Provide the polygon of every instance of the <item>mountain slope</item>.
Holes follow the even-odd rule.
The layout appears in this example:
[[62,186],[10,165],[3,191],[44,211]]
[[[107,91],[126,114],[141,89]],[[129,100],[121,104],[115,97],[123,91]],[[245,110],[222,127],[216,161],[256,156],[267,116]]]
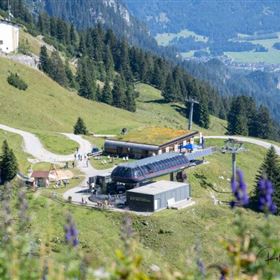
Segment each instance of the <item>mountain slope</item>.
[[[76,92],[70,92],[59,85],[45,75],[38,71],[18,63],[0,57],[0,105],[2,109],[0,112],[1,123],[31,131],[50,132],[72,132],[74,124],[79,116],[84,119],[89,131],[97,133],[119,133],[124,126],[130,129],[146,126],[166,126],[181,129],[186,127],[186,117],[180,113],[184,111],[184,106],[175,103],[171,104],[164,103],[160,91],[150,86],[143,84],[137,84],[136,88],[140,95],[137,101],[139,107],[135,113],[133,113],[104,104],[88,100],[77,95]],[[9,72],[17,73],[28,83],[28,89],[24,92],[18,90],[8,84],[6,80]],[[214,117],[209,134],[221,134],[224,130],[225,122]],[[196,125],[193,129],[199,129]]]
[[134,15],[146,22],[153,35],[159,33],[168,32],[177,33],[184,29],[190,30],[198,34],[209,37],[210,40],[219,40],[231,38],[237,35],[237,33],[249,34],[253,35],[256,32],[275,32],[280,31],[280,7],[279,2],[269,0],[235,1],[231,0],[227,1],[216,0],[208,1],[184,0],[180,1],[146,0],[138,1],[130,0],[124,0],[128,7]]
[[240,63],[257,63],[264,62],[270,64],[280,64],[280,52],[276,47],[280,40],[279,32],[280,30],[280,6],[279,1],[268,0],[236,1],[207,0],[203,1],[187,0],[178,1],[148,0],[141,1],[124,0],[133,15],[145,22],[160,45],[165,46],[172,46],[186,58],[193,57],[226,56]]
[[262,104],[268,107],[275,121],[279,122],[280,118],[279,105],[280,107],[279,74],[260,71],[237,71],[225,65],[217,59],[212,59],[205,63],[200,63],[189,61],[184,62],[183,64],[190,74],[200,79],[208,82],[222,94],[226,96],[231,96],[243,94],[254,98],[259,105]]
[[151,37],[142,23],[132,16],[125,6],[118,0],[94,0],[96,1],[88,0],[59,0],[61,1],[53,0],[26,0],[28,5],[33,12],[37,14],[43,11],[47,12],[49,15],[61,18],[75,25],[79,30],[83,30],[87,28],[92,27],[99,23],[103,25],[106,28],[110,28],[119,37],[126,37],[131,43],[148,49],[148,48],[152,49],[157,47],[156,41]]

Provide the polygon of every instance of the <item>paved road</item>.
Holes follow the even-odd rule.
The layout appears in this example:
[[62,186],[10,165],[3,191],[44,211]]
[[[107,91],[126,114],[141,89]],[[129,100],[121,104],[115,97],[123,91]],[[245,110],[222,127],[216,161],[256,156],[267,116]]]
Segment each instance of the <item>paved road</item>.
[[240,136],[203,136],[207,139],[226,139],[231,138],[239,141],[246,142],[260,146],[265,148],[268,149],[272,146],[274,146],[275,149],[277,154],[280,155],[280,147],[274,144],[269,143],[264,140],[256,139],[248,137]]

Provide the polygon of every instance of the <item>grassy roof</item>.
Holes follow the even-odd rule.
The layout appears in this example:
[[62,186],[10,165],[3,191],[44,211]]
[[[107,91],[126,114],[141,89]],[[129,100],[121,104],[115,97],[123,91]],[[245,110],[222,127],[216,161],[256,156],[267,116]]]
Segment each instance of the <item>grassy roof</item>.
[[141,128],[134,130],[131,131],[127,134],[123,136],[119,136],[118,139],[119,140],[134,142],[141,143],[157,145],[161,145],[175,138],[191,133],[191,131],[187,130],[178,130],[170,128],[160,127],[144,127],[146,128]]

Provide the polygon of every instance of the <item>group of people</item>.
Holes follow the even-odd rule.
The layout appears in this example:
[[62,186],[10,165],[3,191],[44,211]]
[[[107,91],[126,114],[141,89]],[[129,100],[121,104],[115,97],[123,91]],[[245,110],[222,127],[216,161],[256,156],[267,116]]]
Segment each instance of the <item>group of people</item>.
[[[79,162],[85,161],[86,165],[87,168],[88,166],[88,162],[89,160],[87,154],[85,154],[83,155],[78,153],[78,149],[77,148],[77,153],[74,154],[75,161],[81,161]],[[73,163],[73,167],[74,167],[75,163],[74,161]]]

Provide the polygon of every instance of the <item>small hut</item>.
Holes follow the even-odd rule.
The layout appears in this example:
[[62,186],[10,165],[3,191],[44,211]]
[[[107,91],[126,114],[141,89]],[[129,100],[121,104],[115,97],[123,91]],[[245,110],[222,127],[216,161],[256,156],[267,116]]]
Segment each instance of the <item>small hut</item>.
[[30,177],[34,179],[33,184],[34,186],[39,187],[48,187],[49,185],[49,171],[33,171]]

